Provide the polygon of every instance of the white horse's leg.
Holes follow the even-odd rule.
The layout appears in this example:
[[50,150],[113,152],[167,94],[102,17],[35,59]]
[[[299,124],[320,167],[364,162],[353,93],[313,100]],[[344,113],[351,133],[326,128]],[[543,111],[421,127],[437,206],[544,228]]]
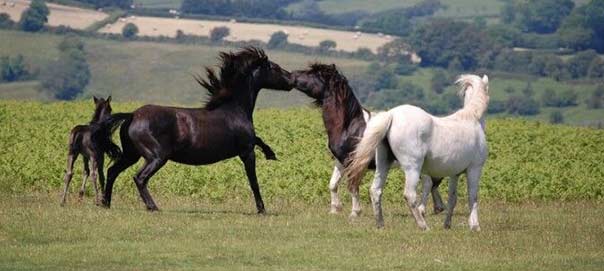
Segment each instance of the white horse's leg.
[[419,212],[425,215],[425,210],[427,203],[428,197],[432,189],[433,184],[432,179],[430,176],[426,175],[422,175],[423,184],[422,197],[421,202],[418,208]]
[[423,230],[427,230],[428,228],[427,224],[423,215],[418,208],[419,202],[417,196],[416,188],[418,183],[420,179],[420,172],[421,164],[416,167],[412,167],[404,168],[405,174],[405,181],[404,196],[408,206],[410,209],[415,219],[418,226]]
[[446,229],[450,229],[451,225],[452,217],[455,206],[456,208],[457,198],[457,192],[458,176],[451,176],[451,177],[449,181],[448,196],[448,205],[447,212],[444,224],[444,228]]
[[383,188],[386,182],[391,163],[388,160],[388,149],[383,144],[379,144],[377,148],[376,153],[376,169],[373,182],[370,191],[371,200],[377,227],[382,228],[384,227],[384,223],[381,204],[381,199],[383,191]]
[[434,214],[438,214],[445,210],[446,209],[445,207],[439,191],[438,192],[438,188],[443,179],[444,178],[439,178],[437,181],[433,180],[433,184],[432,185],[431,190],[434,206]]
[[331,206],[330,213],[334,214],[339,213],[342,209],[342,205],[338,195],[338,189],[339,183],[341,179],[342,165],[338,162],[336,162],[330,181],[329,185],[329,189],[331,194]]
[[479,184],[482,168],[481,166],[476,168],[469,168],[467,171],[467,175],[468,183],[467,187],[468,191],[468,202],[470,211],[469,222],[470,229],[473,231],[480,231],[480,228],[478,218],[478,196]]
[[355,218],[359,216],[360,216],[361,210],[360,198],[358,189],[355,189],[357,190],[351,192],[352,204],[352,208],[349,218]]

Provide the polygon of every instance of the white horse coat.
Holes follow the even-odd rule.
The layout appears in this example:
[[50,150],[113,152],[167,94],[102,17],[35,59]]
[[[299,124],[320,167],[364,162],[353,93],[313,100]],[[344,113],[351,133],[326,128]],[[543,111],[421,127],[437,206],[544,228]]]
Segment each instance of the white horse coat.
[[[475,75],[462,75],[456,82],[462,86],[462,92],[465,96],[463,108],[451,115],[444,117],[436,117],[415,106],[403,105],[376,115],[368,123],[362,139],[357,146],[351,163],[346,170],[350,182],[359,182],[367,165],[375,153],[376,171],[371,190],[372,203],[378,227],[384,226],[381,207],[381,196],[390,165],[387,159],[387,150],[382,140],[387,140],[392,151],[405,174],[404,197],[420,228],[427,229],[424,214],[425,207],[418,201],[416,189],[421,174],[436,177],[452,177],[449,186],[449,201],[445,229],[450,227],[452,214],[456,201],[456,189],[458,176],[463,173],[467,173],[470,214],[469,223],[471,230],[479,230],[477,192],[482,168],[488,155],[487,145],[484,128],[484,116],[488,103],[488,79],[485,75],[482,79]],[[426,187],[431,186],[430,180],[426,180]]]

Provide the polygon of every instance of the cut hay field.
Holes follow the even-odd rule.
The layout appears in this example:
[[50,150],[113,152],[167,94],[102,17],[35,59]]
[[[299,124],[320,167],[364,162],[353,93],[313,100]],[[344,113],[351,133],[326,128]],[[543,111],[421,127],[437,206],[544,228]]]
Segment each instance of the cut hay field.
[[[53,26],[65,25],[77,29],[84,29],[96,22],[104,19],[109,15],[105,13],[93,10],[56,4],[52,3],[47,3],[50,13],[48,19],[48,25]],[[0,4],[0,13],[8,13],[12,21],[19,21],[22,13],[29,5],[31,1],[27,0],[9,0],[11,1],[2,0],[4,5]],[[14,6],[13,6],[8,3],[14,3]]]
[[124,26],[128,23],[134,23],[139,29],[139,35],[146,36],[162,36],[175,37],[177,30],[181,30],[187,34],[202,36],[208,36],[212,28],[225,26],[230,29],[230,35],[224,39],[231,41],[239,41],[260,40],[267,43],[271,36],[274,32],[282,31],[290,35],[287,42],[309,46],[318,46],[321,41],[328,40],[336,41],[337,45],[335,49],[353,52],[360,48],[368,48],[374,52],[384,44],[392,40],[392,38],[387,36],[380,36],[376,34],[362,33],[359,36],[356,32],[284,25],[256,23],[246,23],[230,21],[197,20],[187,19],[164,18],[152,17],[132,16],[101,28],[98,32],[107,33],[121,33]]
[[[83,96],[89,97],[94,94],[104,96],[112,94],[117,101],[134,101],[197,105],[205,98],[205,91],[193,79],[191,74],[201,72],[204,66],[216,66],[218,51],[237,50],[235,48],[199,45],[186,45],[146,42],[122,42],[88,38],[84,40],[92,75],[91,81]],[[0,55],[13,55],[22,54],[29,63],[38,67],[43,67],[58,55],[57,45],[62,38],[61,36],[0,30],[0,36],[7,37],[0,39]],[[276,51],[267,51],[270,58],[289,70],[305,68],[307,64],[320,60],[327,63],[335,63],[349,75],[362,72],[369,63],[363,61],[340,58],[323,57]],[[295,94],[261,91],[258,107],[284,107],[309,103],[309,99],[299,93]],[[27,96],[14,94],[17,88],[24,89],[25,87],[21,82],[13,85],[0,85],[0,98],[18,98]],[[32,94],[35,90],[23,90]],[[39,96],[32,96],[31,99],[35,99]]]

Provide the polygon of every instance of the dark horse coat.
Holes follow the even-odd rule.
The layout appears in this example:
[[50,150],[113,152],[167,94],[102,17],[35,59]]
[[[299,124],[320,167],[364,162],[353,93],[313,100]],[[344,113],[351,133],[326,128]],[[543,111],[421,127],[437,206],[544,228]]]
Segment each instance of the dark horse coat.
[[146,162],[133,179],[148,210],[158,210],[147,189],[148,180],[168,161],[192,165],[201,165],[210,164],[226,159],[237,156],[243,161],[250,186],[254,196],[258,212],[264,214],[265,210],[256,178],[254,146],[258,145],[265,150],[271,150],[255,134],[253,122],[253,112],[259,91],[263,88],[282,90],[289,90],[293,89],[290,73],[269,60],[263,51],[249,46],[236,53],[220,53],[221,64],[219,76],[212,69],[206,68],[207,80],[196,77],[197,81],[209,91],[210,101],[202,108],[184,108],[147,105],[140,108],[131,113],[114,114],[108,121],[103,122],[100,129],[95,132],[95,138],[99,143],[107,142],[108,130],[122,122],[120,132],[123,154],[108,171],[107,182],[102,204],[106,207],[110,207],[113,183],[120,173],[143,157]]

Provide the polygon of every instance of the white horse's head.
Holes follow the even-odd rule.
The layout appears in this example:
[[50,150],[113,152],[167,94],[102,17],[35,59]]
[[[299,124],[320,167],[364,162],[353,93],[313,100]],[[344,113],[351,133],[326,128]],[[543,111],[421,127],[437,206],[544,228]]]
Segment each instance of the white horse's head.
[[482,78],[476,75],[468,74],[460,76],[456,82],[460,87],[459,94],[464,100],[464,106],[459,112],[461,116],[465,118],[480,119],[486,111],[489,100],[488,86],[489,80],[485,74]]

